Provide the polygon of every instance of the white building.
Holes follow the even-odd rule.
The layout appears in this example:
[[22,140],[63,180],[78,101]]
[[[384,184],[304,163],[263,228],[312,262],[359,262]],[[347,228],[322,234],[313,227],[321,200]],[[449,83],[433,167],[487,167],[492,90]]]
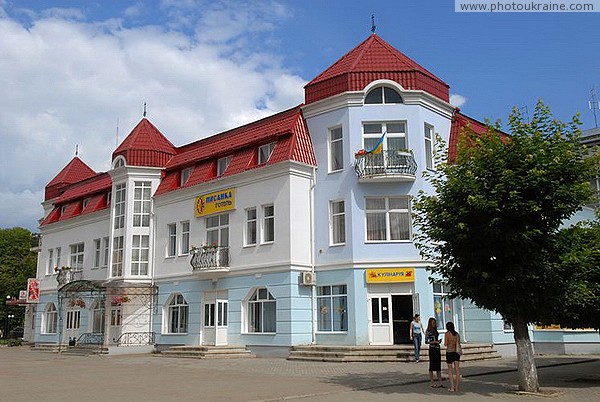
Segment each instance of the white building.
[[[170,345],[243,345],[257,352],[287,352],[291,346],[303,344],[342,345],[388,345],[408,343],[408,325],[414,313],[437,317],[439,325],[454,320],[464,340],[512,345],[512,334],[500,317],[461,301],[446,299],[442,285],[429,283],[426,267],[412,241],[411,200],[419,190],[432,191],[421,173],[434,168],[433,151],[436,134],[441,136],[453,152],[460,129],[467,124],[477,131],[486,129],[482,124],[463,115],[450,104],[447,84],[373,34],[305,86],[305,104],[178,148],[144,117],[113,154],[111,171],[97,174],[76,156],[46,187],[41,251],[38,264],[41,295],[37,309],[30,309],[37,343],[100,343],[106,345],[147,345],[158,350]],[[580,346],[589,341],[586,334],[578,332],[573,342]]]

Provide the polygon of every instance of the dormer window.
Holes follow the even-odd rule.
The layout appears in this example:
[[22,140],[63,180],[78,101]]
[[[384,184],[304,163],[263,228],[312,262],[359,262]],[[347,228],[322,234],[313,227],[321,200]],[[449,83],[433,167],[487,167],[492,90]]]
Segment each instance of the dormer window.
[[64,205],[62,206],[61,207],[60,212],[61,216],[66,212],[67,206],[68,205]]
[[258,164],[262,164],[267,162],[269,159],[275,147],[276,143],[274,142],[269,144],[261,146],[258,150]]
[[120,156],[114,161],[113,168],[116,168],[114,169],[125,166],[125,159],[121,156]]
[[190,167],[183,169],[181,172],[180,182],[180,186],[184,186],[191,175],[192,171],[192,167]]
[[216,174],[218,178],[218,176],[222,176],[225,172],[231,160],[230,156],[222,158],[221,158],[217,160],[217,170]]
[[91,198],[86,198],[85,200],[84,198],[82,205],[82,209],[85,209],[89,203],[90,199]]
[[373,89],[366,95],[364,103],[367,104],[387,104],[404,103],[399,93],[394,89],[390,87],[385,86],[381,86]]
[[112,193],[113,192],[109,191],[106,194],[106,205],[109,206],[111,205]]

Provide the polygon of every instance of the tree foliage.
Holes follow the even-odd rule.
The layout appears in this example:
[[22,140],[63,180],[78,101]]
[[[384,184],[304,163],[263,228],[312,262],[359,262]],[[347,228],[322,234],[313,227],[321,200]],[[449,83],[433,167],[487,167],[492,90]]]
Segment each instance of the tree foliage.
[[518,317],[528,322],[552,322],[555,311],[550,306],[564,302],[562,290],[570,275],[558,269],[557,261],[564,250],[556,247],[561,224],[589,201],[592,194],[589,184],[592,170],[597,164],[597,158],[589,158],[578,142],[578,123],[576,116],[569,125],[552,119],[549,109],[541,102],[537,105],[532,122],[525,122],[516,108],[510,115],[510,138],[491,127],[480,137],[467,128],[459,140],[456,159],[451,163],[441,163],[437,172],[431,179],[437,194],[430,195],[422,193],[416,203],[416,224],[420,231],[416,238],[418,246],[425,257],[434,263],[432,271],[442,276],[457,295],[473,300],[478,306],[498,312],[507,319]]
[[14,228],[10,229],[0,229],[0,296],[2,299],[0,302],[0,312],[4,318],[9,312],[15,314],[16,319],[15,324],[22,323],[24,309],[19,307],[10,307],[5,304],[6,296],[18,297],[20,290],[25,290],[27,286],[27,279],[36,276],[37,253],[31,251],[31,248],[36,245],[37,240],[28,229],[21,228]]

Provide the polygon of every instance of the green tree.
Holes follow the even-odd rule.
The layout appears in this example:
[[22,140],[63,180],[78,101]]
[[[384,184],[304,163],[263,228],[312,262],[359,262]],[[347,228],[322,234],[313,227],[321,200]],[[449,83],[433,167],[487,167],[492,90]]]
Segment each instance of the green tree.
[[432,272],[441,276],[457,296],[471,300],[478,306],[498,313],[513,324],[518,359],[519,390],[538,392],[539,385],[528,328],[528,323],[551,322],[563,316],[555,306],[565,302],[565,285],[572,283],[572,276],[559,261],[566,250],[558,246],[560,238],[570,235],[560,230],[561,224],[591,199],[589,180],[599,159],[590,157],[578,143],[579,123],[576,117],[568,124],[553,119],[549,109],[540,101],[536,106],[532,121],[526,123],[516,107],[509,117],[510,137],[500,133],[496,127],[489,127],[486,133],[479,136],[467,127],[458,142],[456,158],[449,163],[440,162],[438,171],[429,177],[435,191],[434,195],[421,193],[417,199],[415,221],[418,231],[416,242],[424,258],[432,262]]
[[36,245],[36,238],[29,230],[19,227],[10,229],[0,229],[0,298],[0,313],[3,320],[10,314],[15,314],[14,326],[18,325],[22,325],[24,318],[24,309],[21,307],[15,307],[6,305],[6,296],[18,297],[19,291],[27,288],[27,279],[36,276],[37,253],[31,251],[32,246]]

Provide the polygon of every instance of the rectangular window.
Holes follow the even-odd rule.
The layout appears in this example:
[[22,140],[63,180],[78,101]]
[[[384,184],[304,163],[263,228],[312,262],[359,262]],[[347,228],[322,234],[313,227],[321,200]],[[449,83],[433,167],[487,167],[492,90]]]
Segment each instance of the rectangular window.
[[206,237],[207,245],[212,246],[220,246],[225,247],[229,245],[229,216],[226,212],[226,214],[215,215],[206,218]]
[[132,275],[139,275],[143,276],[148,275],[149,257],[149,235],[133,235],[132,244],[131,274]]
[[94,251],[93,268],[99,268],[101,263],[102,250],[101,249],[101,239],[95,239],[93,240],[94,244]]
[[332,172],[338,171],[343,169],[343,144],[342,127],[337,127],[329,130],[329,171]]
[[204,326],[207,327],[214,327],[215,325],[215,303],[208,303],[203,307],[205,307],[204,316]]
[[263,206],[263,219],[262,242],[267,243],[274,242],[274,205]]
[[330,233],[331,245],[340,245],[345,243],[345,202],[342,200],[338,201],[330,201]]
[[77,244],[70,245],[70,253],[71,251],[70,260],[70,266],[72,269],[79,270],[83,269],[84,259],[84,243],[79,243]]
[[150,219],[151,197],[151,182],[135,182],[134,193],[133,227],[149,227]]
[[343,331],[348,331],[347,298],[347,285],[332,285],[330,286],[318,286],[317,291],[318,321],[318,331],[324,332]]
[[365,202],[366,226],[366,239],[368,242],[373,241],[393,241],[410,240],[411,236],[410,201],[408,196],[401,196],[397,197],[366,197]]
[[168,257],[173,257],[176,255],[177,245],[177,233],[176,224],[169,224],[168,226],[167,224],[168,232],[167,258]]
[[189,221],[183,221],[185,222],[181,222],[181,243],[180,248],[181,246],[180,254],[183,255],[189,254],[190,244],[190,225]]
[[104,237],[102,240],[102,256],[101,267],[105,269],[108,265],[109,257],[109,237]]
[[371,304],[372,324],[389,324],[389,297],[373,297],[371,300]]
[[231,160],[230,156],[222,158],[221,158],[217,160],[217,171],[215,175],[220,176],[224,174]]
[[123,275],[123,258],[124,236],[113,237],[113,240],[112,267],[111,274],[112,277],[119,277]]
[[256,208],[250,208],[245,211],[246,221],[245,230],[246,228],[245,235],[245,245],[256,245],[257,241],[257,213]]
[[434,169],[433,149],[434,150],[433,144],[434,136],[434,130],[432,126],[425,124],[424,131],[425,148],[426,166],[427,169]]
[[372,150],[377,144],[383,136],[382,149],[384,151],[390,151],[407,150],[406,132],[406,123],[402,121],[398,122],[364,123],[363,126],[363,133],[364,149],[368,151]]
[[55,250],[55,267],[60,267],[61,265],[61,247],[57,247]]
[[48,252],[48,260],[46,270],[46,275],[52,275],[54,271],[54,258],[53,249],[49,249]]
[[186,168],[181,171],[180,180],[180,185],[181,187],[185,185],[191,175],[192,171],[192,167],[187,167],[189,168]]
[[436,320],[438,330],[445,330],[445,323],[449,321],[453,321],[453,300],[447,297],[449,290],[446,286],[438,282],[433,282],[433,288],[434,316]]
[[85,198],[82,203],[82,209],[85,210],[85,209],[89,203],[90,199],[91,198]]
[[267,162],[269,159],[275,147],[275,142],[268,144],[259,147],[258,152],[258,164],[262,164]]
[[124,182],[115,186],[115,199],[114,222],[114,229],[120,229],[124,227],[125,219],[126,190],[126,186]]
[[79,329],[80,327],[80,310],[68,310],[66,316],[66,328],[67,330],[74,329]]

